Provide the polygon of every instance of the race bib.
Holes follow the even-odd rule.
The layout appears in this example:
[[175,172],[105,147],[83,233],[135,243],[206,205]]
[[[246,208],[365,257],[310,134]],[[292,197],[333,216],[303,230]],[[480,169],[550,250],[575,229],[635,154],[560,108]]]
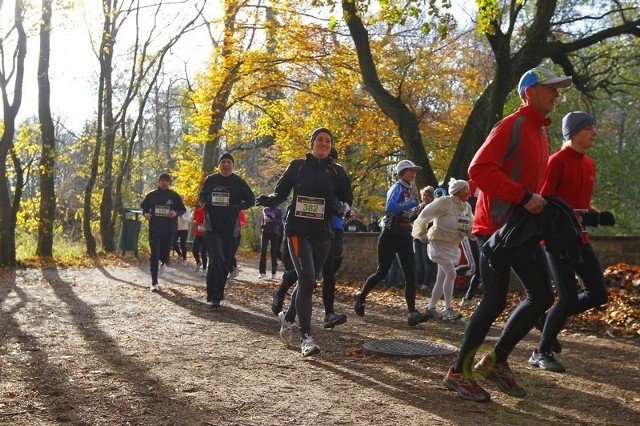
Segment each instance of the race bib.
[[323,198],[312,197],[302,196],[298,196],[296,200],[295,209],[295,216],[298,217],[310,219],[320,220],[324,219],[325,213],[325,199]]
[[211,197],[211,205],[216,206],[229,206],[229,193],[216,192],[212,192]]
[[154,208],[154,215],[160,217],[168,217],[169,215],[170,210],[170,206],[156,205]]
[[459,217],[458,222],[458,231],[464,234],[467,235],[470,233],[471,229],[471,223],[469,217]]

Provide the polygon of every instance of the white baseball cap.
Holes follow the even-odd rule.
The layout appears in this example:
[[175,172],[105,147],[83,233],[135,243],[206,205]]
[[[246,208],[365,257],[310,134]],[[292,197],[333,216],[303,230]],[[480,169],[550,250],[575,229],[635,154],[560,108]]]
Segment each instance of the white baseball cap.
[[411,161],[409,160],[403,160],[396,164],[396,173],[399,177],[403,171],[408,169],[411,170],[421,170],[422,168],[423,167],[417,165]]

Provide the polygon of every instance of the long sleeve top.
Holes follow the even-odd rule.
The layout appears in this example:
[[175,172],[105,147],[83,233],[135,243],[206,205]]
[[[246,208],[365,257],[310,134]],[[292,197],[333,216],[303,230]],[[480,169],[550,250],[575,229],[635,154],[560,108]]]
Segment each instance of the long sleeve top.
[[[549,157],[549,146],[546,127],[552,122],[541,113],[529,106],[521,105],[517,111],[506,117],[496,125],[472,160],[468,170],[469,176],[480,190],[477,202],[472,233],[478,235],[490,235],[503,225],[516,206],[526,203],[533,193],[539,193]],[[511,155],[508,155],[515,121],[521,116],[525,118],[520,127],[520,137]]]
[[293,199],[287,210],[284,229],[287,236],[297,234],[310,237],[329,238],[334,235],[332,217],[342,213],[344,203],[351,205],[353,201],[353,195],[350,182],[345,170],[342,166],[332,164],[330,157],[319,159],[308,153],[304,159],[296,159],[291,162],[278,182],[273,193],[262,201],[261,205],[270,206],[282,204],[293,191]]
[[[447,196],[436,199],[432,202],[426,205],[413,224],[412,236],[424,242],[431,241],[442,241],[459,243],[465,236],[469,236],[473,219],[473,213],[470,205],[456,196]],[[431,221],[433,221],[433,226],[428,226]]]
[[386,213],[383,232],[390,232],[395,234],[410,235],[412,228],[411,223],[417,215],[417,210],[419,202],[415,193],[412,188],[411,184],[399,178],[389,189],[387,192],[385,209]]
[[177,217],[172,218],[168,217],[169,212],[174,210],[177,216],[181,216],[186,212],[186,208],[180,195],[176,192],[170,189],[164,189],[158,188],[147,194],[141,203],[142,214],[151,214],[149,225],[149,232],[164,232],[175,233],[177,230]]
[[199,194],[200,200],[204,202],[205,213],[205,232],[209,231],[231,236],[238,232],[238,223],[239,211],[253,206],[255,202],[255,197],[253,192],[245,181],[234,173],[225,177],[218,173],[208,175],[202,186]]

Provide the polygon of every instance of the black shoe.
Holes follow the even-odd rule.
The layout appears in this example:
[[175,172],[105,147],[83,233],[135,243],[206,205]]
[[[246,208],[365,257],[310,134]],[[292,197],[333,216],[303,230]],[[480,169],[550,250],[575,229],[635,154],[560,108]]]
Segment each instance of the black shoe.
[[332,312],[326,315],[325,316],[323,326],[325,328],[331,329],[338,325],[344,324],[347,320],[347,315],[345,314],[337,314],[334,312]]
[[361,317],[365,316],[365,309],[364,302],[362,298],[361,292],[356,292],[354,295],[354,310],[357,315]]
[[421,323],[426,322],[430,318],[429,314],[425,312],[413,311],[408,314],[407,321],[408,326],[413,327]]
[[219,300],[215,300],[215,298],[211,303],[211,309],[216,309],[220,308],[221,305]]
[[272,303],[271,305],[272,313],[277,316],[282,310],[283,305],[284,301],[284,297],[279,296],[278,294],[278,290],[277,289],[272,291]]

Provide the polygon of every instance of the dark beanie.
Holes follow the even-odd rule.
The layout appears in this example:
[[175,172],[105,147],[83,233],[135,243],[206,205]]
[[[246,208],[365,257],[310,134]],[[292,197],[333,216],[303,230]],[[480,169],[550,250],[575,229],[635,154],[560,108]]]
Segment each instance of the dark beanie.
[[233,157],[230,153],[226,152],[221,155],[220,156],[217,163],[218,165],[223,159],[227,159],[231,160],[231,162],[235,164],[234,158]]
[[333,136],[330,130],[326,128],[322,127],[319,128],[315,129],[312,133],[310,139],[310,146],[312,147],[315,140],[319,133],[323,132],[328,133],[330,137],[333,144]]
[[587,126],[595,124],[595,119],[589,114],[585,112],[579,111],[575,111],[569,113],[565,115],[562,121],[562,130],[563,136],[565,140],[570,140],[574,135]]
[[171,183],[172,181],[171,175],[167,173],[163,173],[159,176],[158,180],[165,180]]

